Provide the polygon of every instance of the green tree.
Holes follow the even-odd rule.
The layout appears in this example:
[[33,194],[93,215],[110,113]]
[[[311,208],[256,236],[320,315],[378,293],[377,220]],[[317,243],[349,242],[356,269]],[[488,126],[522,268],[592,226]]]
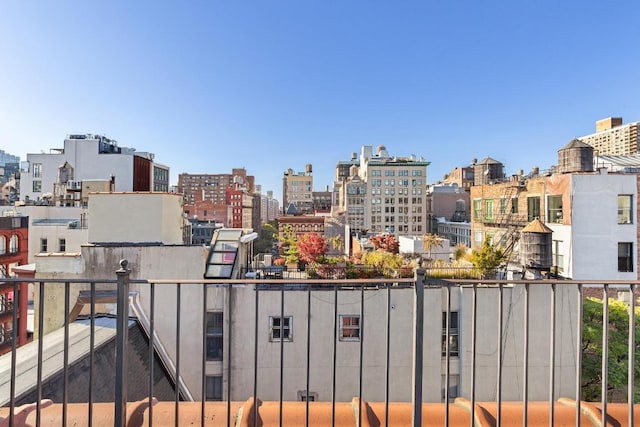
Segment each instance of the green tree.
[[273,220],[262,225],[261,229],[260,229],[258,238],[254,244],[254,249],[255,253],[270,253],[273,246],[274,241],[278,239],[278,225],[277,220]]
[[488,239],[485,239],[481,249],[472,251],[471,258],[471,262],[479,271],[483,278],[486,278],[491,275],[495,274],[499,266],[505,259],[505,255],[504,250],[500,246],[490,243]]
[[[596,298],[586,298],[583,305],[582,370],[581,386],[582,390],[582,399],[588,401],[600,401],[602,386],[602,342],[603,326],[602,322],[603,308],[603,301]],[[609,298],[608,351],[608,370],[607,387],[609,400],[612,392],[618,390],[626,390],[628,378],[628,346],[629,324],[629,306],[624,302]],[[635,360],[640,360],[640,307],[635,307]],[[634,403],[640,402],[640,366],[637,362],[634,367]]]
[[290,225],[284,225],[282,234],[278,238],[281,242],[281,251],[284,256],[286,264],[297,264],[299,261],[298,240],[295,232]]

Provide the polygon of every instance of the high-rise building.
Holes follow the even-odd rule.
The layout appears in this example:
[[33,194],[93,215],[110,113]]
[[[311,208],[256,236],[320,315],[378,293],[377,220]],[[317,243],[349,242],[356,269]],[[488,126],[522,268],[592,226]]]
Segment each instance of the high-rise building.
[[178,176],[178,193],[183,195],[184,201],[184,212],[189,218],[220,223],[227,227],[246,228],[255,228],[259,226],[258,220],[253,218],[254,208],[253,195],[255,188],[255,177],[247,174],[246,168],[233,168],[231,173],[217,174],[195,174],[183,173]]
[[313,213],[313,185],[312,164],[307,164],[304,172],[294,172],[292,168],[284,172],[283,179],[283,210],[285,214],[293,212],[298,215]]
[[347,223],[353,232],[360,231],[367,231],[375,233],[389,233],[395,235],[422,235],[428,232],[428,216],[426,208],[427,184],[427,167],[429,163],[422,158],[390,156],[384,146],[379,146],[375,153],[372,146],[362,146],[359,160],[353,154],[350,161],[337,163],[336,174],[337,181],[334,185],[334,196],[336,204],[333,212],[347,212]]
[[638,153],[638,137],[640,129],[640,121],[624,124],[621,117],[610,117],[596,122],[596,132],[579,138],[583,142],[593,147],[596,155],[629,155]]
[[154,154],[136,151],[135,149],[119,146],[116,141],[99,135],[85,134],[70,135],[65,139],[63,148],[53,148],[50,153],[27,154],[27,163],[28,171],[21,174],[20,199],[33,201],[53,197],[55,184],[64,184],[73,187],[86,180],[100,179],[114,181],[114,190],[122,192],[168,190],[169,168],[154,162]]

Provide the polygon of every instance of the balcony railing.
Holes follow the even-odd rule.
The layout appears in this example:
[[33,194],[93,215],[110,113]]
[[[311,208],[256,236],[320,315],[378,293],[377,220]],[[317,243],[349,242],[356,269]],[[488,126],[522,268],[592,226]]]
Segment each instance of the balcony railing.
[[[614,343],[609,304],[602,304],[601,314],[590,319],[603,325],[600,346],[585,347],[585,296],[592,293],[605,299],[618,292],[635,308],[636,282],[445,280],[429,278],[419,269],[414,278],[328,279],[301,279],[286,276],[276,279],[212,280],[133,280],[124,261],[113,279],[35,279],[37,331],[27,349],[13,347],[11,353],[0,357],[0,398],[9,409],[10,425],[14,425],[14,407],[34,401],[37,425],[47,413],[43,400],[57,391],[46,385],[55,369],[62,373],[55,399],[61,405],[62,425],[68,424],[68,414],[73,402],[85,403],[87,424],[97,423],[98,393],[98,353],[105,331],[98,313],[115,302],[115,375],[112,400],[114,425],[124,425],[128,416],[127,402],[137,398],[146,401],[148,423],[180,425],[184,400],[200,401],[200,425],[209,425],[208,396],[224,401],[226,425],[235,425],[240,401],[249,401],[242,416],[252,425],[260,425],[260,411],[269,406],[278,413],[279,424],[287,423],[285,401],[302,400],[305,415],[300,424],[312,424],[322,402],[334,425],[344,402],[352,398],[358,426],[374,412],[380,425],[399,425],[389,406],[403,401],[410,406],[412,426],[427,425],[427,403],[442,404],[442,422],[448,426],[460,405],[452,401],[455,397],[466,399],[470,425],[491,416],[497,425],[514,425],[504,412],[518,402],[522,426],[529,424],[529,415],[544,402],[549,425],[555,425],[561,409],[573,411],[575,425],[581,425],[595,404],[584,402],[583,358],[600,355],[601,366],[587,368],[602,378],[596,415],[603,424],[613,421],[634,425],[636,332],[635,310],[629,310],[625,339],[617,333]],[[80,302],[86,304],[88,336],[82,345],[86,346],[88,386],[81,399],[71,398],[73,358],[79,344],[70,337]],[[173,413],[153,414],[159,389],[156,379],[162,369],[173,381]],[[135,317],[148,338],[146,350],[133,354],[128,332]],[[131,384],[131,365],[136,359],[146,360],[148,374],[145,384]],[[46,323],[57,308],[63,311],[61,329],[45,336]],[[612,391],[612,376],[626,374],[627,385]],[[616,363],[626,359],[626,368],[612,365],[611,351],[617,346]],[[50,353],[48,338],[60,343],[60,350]],[[27,361],[22,350],[35,351],[33,361]],[[131,395],[132,385],[143,389],[143,396]],[[490,410],[480,409],[479,402],[489,402]],[[14,283],[14,294],[21,279],[4,279]],[[260,409],[260,400],[274,401]],[[619,404],[627,406],[621,419]],[[161,368],[153,361],[159,357],[163,362]],[[49,298],[58,293],[60,302]]]

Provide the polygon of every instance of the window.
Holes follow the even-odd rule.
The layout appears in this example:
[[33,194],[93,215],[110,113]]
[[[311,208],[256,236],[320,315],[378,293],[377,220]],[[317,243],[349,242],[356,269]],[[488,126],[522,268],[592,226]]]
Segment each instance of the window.
[[42,164],[40,163],[34,163],[33,166],[33,170],[32,177],[35,178],[41,178],[42,174]]
[[66,252],[66,239],[64,238],[60,238],[58,244],[59,242],[58,248],[59,252]]
[[207,324],[206,335],[207,347],[206,358],[210,361],[223,360],[223,312],[219,311],[215,311],[213,312],[207,312]]
[[48,252],[48,243],[47,238],[41,238],[40,243],[40,252]]
[[2,255],[6,253],[6,239],[4,236],[0,236],[0,255]]
[[618,224],[632,224],[632,195],[618,195]]
[[360,315],[340,315],[340,333],[339,337],[340,341],[360,341]]
[[547,198],[547,223],[562,223],[563,219],[562,202],[562,195],[549,195]]
[[274,342],[278,342],[282,339],[284,341],[292,341],[292,316],[285,316],[281,318],[280,316],[271,316],[269,319],[270,341]]
[[493,199],[487,199],[489,200],[485,200],[485,220],[493,220]]
[[32,191],[35,192],[41,192],[42,184],[42,182],[38,180],[37,181],[33,181],[32,186]]
[[513,214],[517,214],[518,212],[518,197],[512,197],[511,200],[511,213]]
[[501,198],[500,199],[499,212],[502,216],[503,215],[507,213],[507,199],[504,197],[503,197]]
[[318,400],[318,396],[317,392],[308,392],[308,394],[306,390],[300,390],[302,391],[298,391],[298,401],[307,401],[307,393],[308,395],[308,401],[313,402],[311,401],[316,401]]
[[481,216],[481,200],[479,199],[474,199],[473,202],[474,216],[474,220],[480,220]]
[[537,197],[528,197],[527,199],[528,217],[528,221],[532,221],[535,219],[539,219],[540,217],[540,197],[536,196]]
[[10,253],[12,253],[13,254],[18,252],[19,240],[17,235],[12,235],[10,239]]
[[[451,311],[449,318],[450,322],[449,327],[449,335],[448,339],[449,345],[449,353],[450,357],[458,357],[458,312]],[[442,357],[446,357],[447,329],[447,317],[446,312],[442,312],[442,348],[441,353]]]
[[222,399],[222,376],[206,376],[206,400],[221,401]]
[[[454,402],[456,397],[458,396],[459,375],[449,375],[449,392],[448,394],[449,402]],[[441,402],[444,402],[446,396],[445,392],[446,380],[446,376],[442,374],[441,385]]]
[[564,267],[563,246],[563,241],[557,240],[553,240],[553,264],[557,273],[562,273],[564,270],[563,265]]
[[629,242],[618,243],[618,272],[633,272],[633,258],[632,253],[633,247],[633,243]]

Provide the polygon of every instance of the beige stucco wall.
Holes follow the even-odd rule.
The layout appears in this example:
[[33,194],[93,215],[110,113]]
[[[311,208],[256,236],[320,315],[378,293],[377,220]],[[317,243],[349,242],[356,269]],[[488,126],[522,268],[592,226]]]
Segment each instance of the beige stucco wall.
[[181,244],[183,220],[182,207],[182,195],[168,193],[93,193],[89,195],[89,205],[88,209],[91,222],[89,233],[89,242],[126,242],[137,243],[160,242],[166,244]]

